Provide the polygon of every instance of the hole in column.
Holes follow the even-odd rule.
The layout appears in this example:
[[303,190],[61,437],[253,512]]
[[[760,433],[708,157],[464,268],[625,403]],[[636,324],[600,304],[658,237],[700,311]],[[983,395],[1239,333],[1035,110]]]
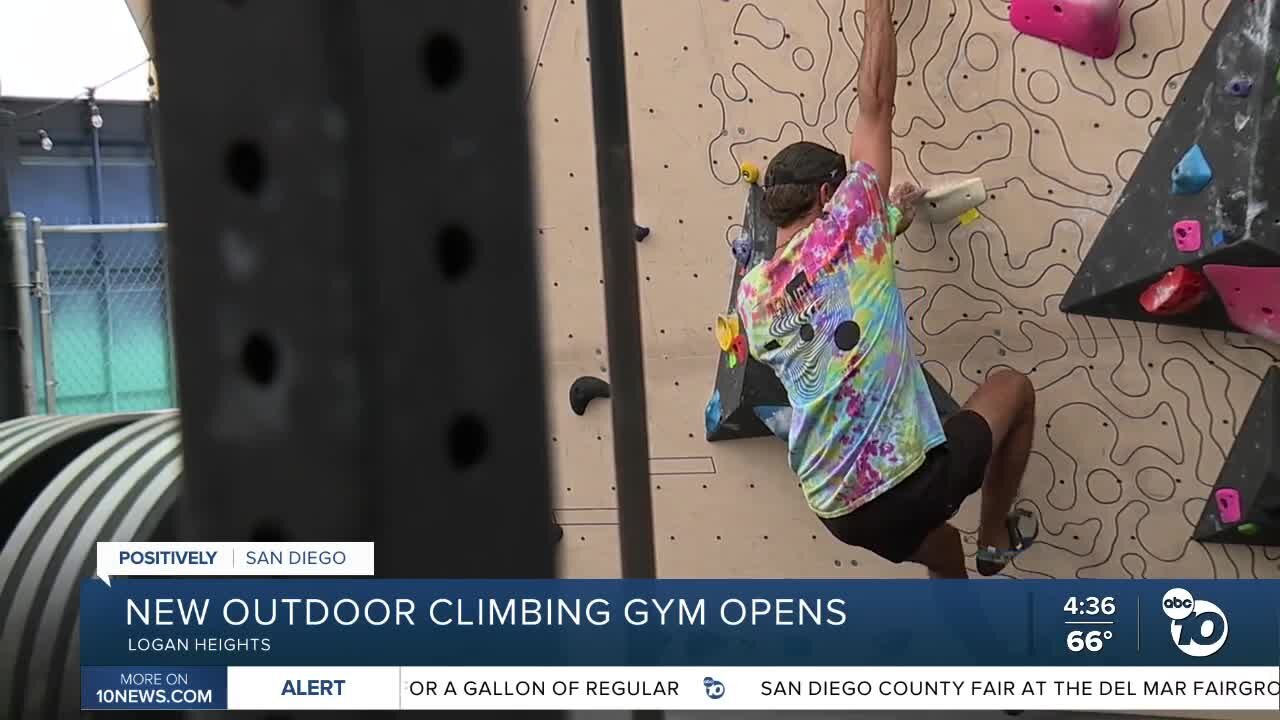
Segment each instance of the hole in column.
[[469,232],[460,226],[448,225],[441,229],[437,236],[437,259],[441,272],[447,280],[456,280],[470,270],[474,263],[476,253],[473,240]]
[[265,181],[266,171],[266,161],[261,149],[253,141],[242,140],[232,143],[225,156],[225,168],[228,178],[234,187],[249,195],[256,195],[261,189]]
[[280,525],[276,520],[262,520],[254,525],[250,535],[250,540],[256,542],[285,542],[290,541],[290,536]]
[[275,378],[278,368],[278,361],[277,352],[273,341],[266,335],[257,332],[249,334],[241,350],[241,362],[244,373],[254,383],[260,385],[269,385]]
[[487,453],[489,440],[487,429],[482,421],[472,415],[463,415],[454,420],[448,431],[448,448],[451,461],[455,469],[463,469],[473,466],[481,461]]
[[462,47],[453,36],[445,33],[435,33],[428,37],[422,47],[421,56],[423,71],[431,85],[436,89],[443,90],[455,85],[462,75],[464,62]]

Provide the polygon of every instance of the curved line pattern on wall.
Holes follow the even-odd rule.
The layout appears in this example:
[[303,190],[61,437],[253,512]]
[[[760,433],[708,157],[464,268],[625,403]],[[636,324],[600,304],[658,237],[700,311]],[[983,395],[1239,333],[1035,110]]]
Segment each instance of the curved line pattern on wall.
[[[1202,545],[1189,540],[1200,510],[1266,368],[1280,361],[1280,347],[1243,335],[1062,315],[1057,304],[1224,8],[1227,0],[1142,0],[1124,3],[1121,47],[1112,58],[1094,61],[1011,29],[1003,0],[897,2],[899,58],[894,177],[932,186],[979,174],[989,191],[977,222],[931,226],[919,221],[896,243],[895,255],[915,349],[938,381],[961,400],[997,368],[1026,372],[1038,390],[1038,428],[1020,502],[1040,515],[1042,544],[1008,570],[1015,577],[1280,577],[1280,548]],[[831,541],[803,506],[780,443],[771,439],[708,444],[702,441],[702,415],[718,356],[710,326],[728,298],[731,261],[725,245],[741,225],[745,190],[737,167],[747,159],[762,168],[783,145],[802,138],[844,149],[856,112],[863,5],[843,0],[626,4],[637,213],[654,234],[639,247],[653,456],[714,456],[715,473],[654,479],[660,565],[665,575],[920,575],[918,569],[894,567]],[[598,239],[573,230],[596,225],[593,189],[566,174],[591,175],[590,124],[582,2],[559,0],[554,26],[544,13],[556,0],[530,3],[533,44],[544,27],[552,27],[534,92],[547,301],[554,384],[595,369],[604,337],[598,314]],[[612,506],[607,411],[580,418],[553,404],[560,483],[562,508]],[[611,573],[616,538],[571,532],[564,551],[570,573]],[[968,505],[956,519],[972,556],[977,513]],[[1168,242],[1168,228],[1134,228],[1134,242]]]

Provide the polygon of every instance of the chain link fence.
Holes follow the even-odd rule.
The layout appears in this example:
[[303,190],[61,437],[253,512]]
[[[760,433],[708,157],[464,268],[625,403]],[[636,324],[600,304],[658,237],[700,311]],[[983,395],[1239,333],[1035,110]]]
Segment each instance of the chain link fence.
[[36,367],[37,403],[50,413],[73,414],[155,410],[176,406],[164,223],[93,225],[45,225],[37,218],[31,222],[36,273],[36,314],[42,340]]

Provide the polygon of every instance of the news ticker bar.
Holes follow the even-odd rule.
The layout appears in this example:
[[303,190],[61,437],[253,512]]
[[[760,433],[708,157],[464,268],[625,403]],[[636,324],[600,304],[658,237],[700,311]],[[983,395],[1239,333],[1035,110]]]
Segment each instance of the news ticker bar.
[[1062,667],[794,667],[670,668],[644,667],[90,667],[82,668],[82,710],[529,710],[536,709],[603,710],[651,709],[662,710],[1139,710],[1280,710],[1280,666],[1179,668],[1161,667],[1066,668]]

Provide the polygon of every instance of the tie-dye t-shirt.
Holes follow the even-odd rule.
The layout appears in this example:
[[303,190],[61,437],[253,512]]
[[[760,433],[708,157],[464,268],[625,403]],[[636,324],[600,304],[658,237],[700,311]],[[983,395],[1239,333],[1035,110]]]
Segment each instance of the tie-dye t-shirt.
[[913,356],[902,298],[896,285],[890,220],[874,169],[864,163],[855,163],[818,220],[798,233],[770,259],[755,266],[742,278],[736,303],[752,355],[774,370],[787,392],[793,409],[789,437],[790,459],[812,510],[823,519],[846,515],[894,486],[920,467],[928,451],[946,440],[919,361]]

